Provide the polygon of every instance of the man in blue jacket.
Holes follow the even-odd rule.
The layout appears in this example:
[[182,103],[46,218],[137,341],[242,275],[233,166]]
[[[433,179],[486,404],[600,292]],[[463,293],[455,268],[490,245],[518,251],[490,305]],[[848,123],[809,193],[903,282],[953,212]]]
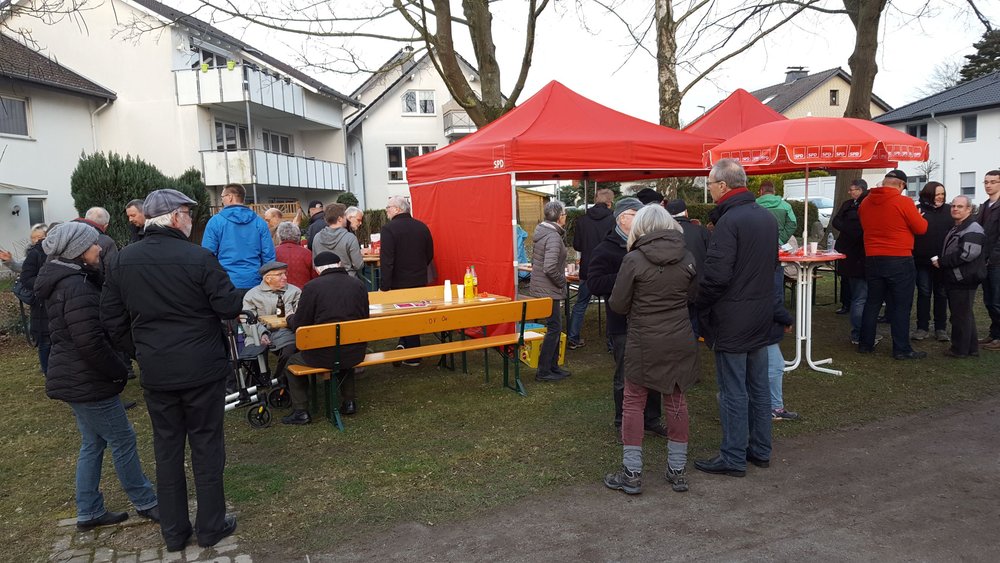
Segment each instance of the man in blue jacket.
[[753,195],[748,191],[745,171],[734,159],[722,159],[714,166],[708,175],[708,186],[716,205],[709,218],[715,225],[705,262],[695,307],[701,316],[700,327],[707,344],[715,353],[722,438],[720,454],[712,459],[695,462],[696,469],[709,473],[744,477],[748,461],[759,467],[768,467],[771,451],[771,402],[769,388],[767,347],[774,317],[774,275],[778,260],[778,225],[773,215],[755,202]]
[[223,188],[221,198],[225,207],[209,220],[202,238],[202,246],[212,252],[229,275],[234,286],[239,289],[247,290],[260,284],[262,279],[258,271],[263,264],[276,260],[273,241],[267,223],[252,210],[244,204],[246,190],[241,184],[228,184]]

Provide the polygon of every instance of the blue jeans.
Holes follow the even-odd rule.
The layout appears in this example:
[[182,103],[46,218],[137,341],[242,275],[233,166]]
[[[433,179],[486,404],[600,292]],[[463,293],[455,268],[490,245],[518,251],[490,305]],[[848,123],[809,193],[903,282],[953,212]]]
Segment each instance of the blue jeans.
[[934,331],[947,329],[947,296],[941,270],[932,266],[916,266],[917,310],[917,329],[930,330],[931,310],[931,301],[933,297],[933,311]]
[[770,394],[770,406],[772,410],[779,409],[783,409],[783,395],[782,388],[785,363],[779,344],[775,343],[767,346],[768,375]]
[[908,354],[913,350],[910,344],[910,316],[912,308],[916,274],[913,257],[876,256],[866,258],[866,275],[868,286],[868,298],[863,313],[859,345],[860,350],[871,350],[874,346],[878,311],[884,299],[887,304],[886,311],[891,327],[893,355]]
[[995,340],[1000,338],[1000,264],[989,264],[987,274],[987,279],[983,281],[983,295],[985,304],[991,320],[989,331],[989,336]]
[[719,399],[722,433],[721,456],[728,467],[745,470],[748,453],[759,459],[770,459],[772,430],[771,405],[768,378],[768,357],[767,346],[745,353],[715,352],[717,380],[720,394]]
[[584,279],[579,282],[579,288],[576,301],[572,309],[567,332],[567,341],[577,343],[581,341],[580,334],[585,314],[591,299],[591,293]]
[[107,446],[111,447],[114,466],[122,487],[137,510],[144,510],[157,506],[158,502],[152,486],[142,469],[136,447],[136,438],[134,430],[125,412],[120,397],[116,396],[105,400],[85,403],[69,403],[74,413],[82,440],[76,469],[76,498],[78,522],[85,522],[102,516],[107,512],[100,486],[104,451]]
[[561,304],[561,300],[552,299],[552,312],[546,323],[546,332],[540,348],[537,374],[546,374],[552,372],[557,366],[560,340],[562,327],[561,326],[562,317]]
[[850,338],[852,342],[858,342],[860,338],[863,313],[867,301],[868,291],[868,286],[866,278],[849,278],[851,297],[850,312],[849,314],[851,327]]

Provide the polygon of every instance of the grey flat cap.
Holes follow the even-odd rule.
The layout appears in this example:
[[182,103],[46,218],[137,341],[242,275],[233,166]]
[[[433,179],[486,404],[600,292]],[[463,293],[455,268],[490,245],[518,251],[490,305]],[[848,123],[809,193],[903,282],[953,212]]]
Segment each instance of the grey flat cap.
[[169,189],[154,190],[146,197],[143,207],[143,212],[146,217],[157,217],[171,212],[183,205],[195,205],[198,203],[177,190]]

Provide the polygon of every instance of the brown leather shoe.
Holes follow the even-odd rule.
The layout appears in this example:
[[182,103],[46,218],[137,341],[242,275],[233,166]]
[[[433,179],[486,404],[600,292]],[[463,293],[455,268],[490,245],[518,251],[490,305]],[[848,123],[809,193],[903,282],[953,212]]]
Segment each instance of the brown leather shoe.
[[996,339],[991,342],[981,346],[982,349],[994,351],[1000,351],[1000,339]]
[[980,338],[978,341],[979,344],[988,344],[994,341],[994,339],[990,336],[986,336],[988,337]]

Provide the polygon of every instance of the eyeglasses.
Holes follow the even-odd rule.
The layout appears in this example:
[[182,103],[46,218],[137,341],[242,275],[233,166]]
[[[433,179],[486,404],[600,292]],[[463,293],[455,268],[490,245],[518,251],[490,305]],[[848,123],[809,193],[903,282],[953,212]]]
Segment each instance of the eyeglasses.
[[276,272],[269,273],[264,276],[264,278],[274,278],[287,277],[287,272],[283,271],[274,273]]
[[192,216],[192,212],[189,210],[185,210],[179,209],[174,212],[177,214],[184,214],[190,216],[188,217]]
[[629,218],[633,217],[638,213],[635,211],[625,211],[620,214],[620,216],[629,217]]
[[707,186],[710,186],[714,184],[718,184],[725,183],[725,181],[721,181],[717,180],[715,181],[709,180],[707,184]]

